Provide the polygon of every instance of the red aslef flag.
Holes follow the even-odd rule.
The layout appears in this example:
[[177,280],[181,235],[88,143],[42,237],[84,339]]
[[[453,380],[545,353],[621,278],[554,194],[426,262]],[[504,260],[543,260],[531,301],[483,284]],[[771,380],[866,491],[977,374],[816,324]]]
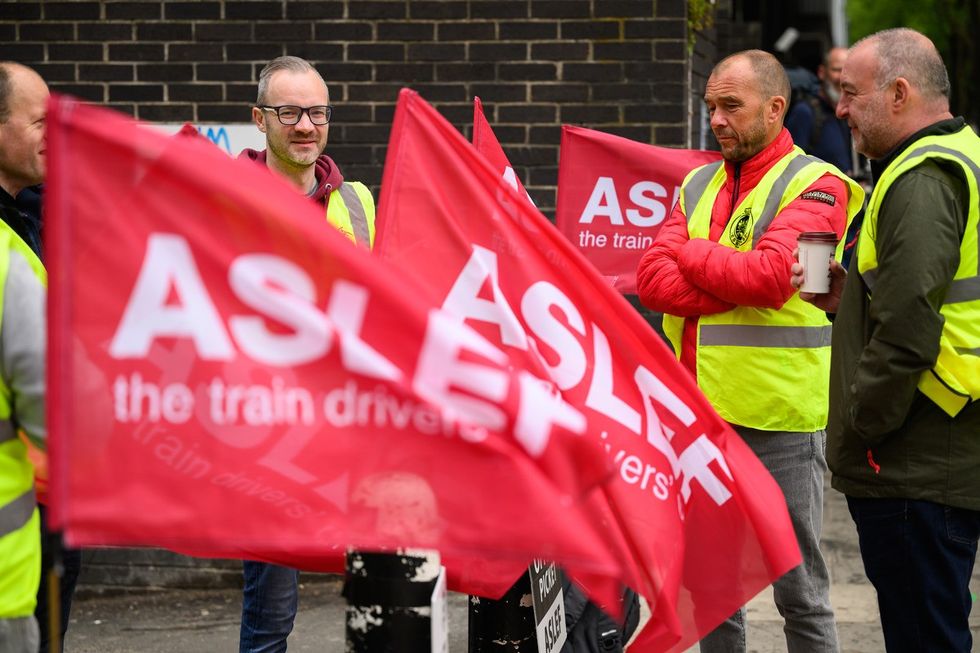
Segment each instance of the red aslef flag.
[[525,196],[534,203],[505,153],[484,113],[482,102],[479,97],[474,97],[473,131],[472,140],[474,146],[487,160],[495,169],[499,170],[503,180],[513,187],[519,194]]
[[[502,180],[516,190],[519,197],[526,197],[529,202],[533,203],[523,184],[517,175],[484,113],[481,100],[475,96],[472,142],[475,148],[489,163]],[[575,580],[586,589],[592,600],[612,613],[617,613],[621,607],[622,588],[617,579],[590,574],[580,569],[565,569]],[[612,527],[613,520],[608,518],[608,507],[604,505],[603,494],[597,493],[590,497],[590,509],[595,511],[595,518],[608,529]],[[523,570],[519,569],[508,569],[508,565],[501,565],[500,578],[517,578]],[[621,555],[629,557],[629,552],[624,549]],[[622,543],[622,536],[612,538]],[[616,618],[621,618],[622,614],[615,614]]]
[[53,96],[48,113],[47,243],[50,263],[49,404],[52,521],[73,545],[153,545],[206,556],[251,557],[309,569],[334,569],[344,548],[423,547],[442,551],[463,592],[496,580],[480,574],[484,560],[526,563],[542,555],[618,578],[622,567],[578,499],[611,472],[594,440],[583,436],[587,420],[514,357],[444,310],[407,273],[355,246],[326,223],[323,211],[265,168],[232,159],[202,139],[170,139],[117,113]]
[[[518,196],[526,198],[529,203],[534,203],[514,169],[483,111],[483,104],[477,96],[473,100],[473,146],[490,164],[503,181],[517,191]],[[622,587],[618,579],[593,574],[581,569],[566,569],[565,571],[584,587],[592,600],[612,613],[618,613],[621,607]],[[507,563],[499,566],[500,573],[496,576],[500,584],[488,585],[486,593],[500,594],[503,586],[511,586],[524,570]],[[604,525],[604,529],[608,532],[612,527],[612,520],[607,518],[608,510],[603,504],[601,492],[589,496],[590,510],[594,511],[593,518]],[[620,542],[623,536],[617,535],[615,539]],[[624,549],[622,555],[630,555]]]
[[525,201],[488,161],[416,93],[403,89],[396,111],[379,205],[382,228],[375,250],[441,299],[443,308],[505,350],[524,367],[552,381],[552,392],[586,416],[588,437],[602,445],[617,474],[593,492],[590,506],[610,548],[618,551],[627,567],[628,583],[648,599],[653,617],[634,645],[634,651],[683,650],[801,559],[780,488],[739,437],[720,419],[666,346],[632,308],[531,204]]
[[720,158],[719,152],[657,147],[611,134],[576,126],[564,125],[562,129],[555,222],[558,228],[607,279],[617,290],[625,294],[636,294],[635,272],[642,254],[652,243],[673,206],[683,180],[692,169]]
[[[525,197],[533,206],[533,202],[495,135],[483,111],[482,102],[475,96],[472,142],[477,151],[483,155],[504,182],[516,190],[519,197]],[[607,576],[591,574],[586,570],[566,567],[565,572],[571,576],[586,590],[593,601],[618,618],[623,618],[620,613],[622,592],[621,580]],[[594,518],[607,529],[611,528],[612,520],[607,518],[608,510],[603,504],[602,495],[598,493],[590,497],[589,509],[594,511]],[[497,577],[503,585],[505,578],[517,579],[524,569],[515,568],[509,563],[499,565],[500,572]],[[488,588],[499,593],[499,588],[495,585]],[[623,549],[621,555],[628,556],[629,552]],[[612,537],[613,541],[622,541],[621,538]]]

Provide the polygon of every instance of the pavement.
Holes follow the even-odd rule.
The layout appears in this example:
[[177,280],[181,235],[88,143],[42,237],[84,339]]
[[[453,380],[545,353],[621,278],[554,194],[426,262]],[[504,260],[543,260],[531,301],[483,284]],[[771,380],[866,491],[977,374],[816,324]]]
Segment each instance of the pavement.
[[[119,653],[137,651],[144,653],[230,653],[237,652],[241,591],[233,588],[221,590],[192,590],[142,591],[113,596],[79,595],[74,604],[65,650],[69,653]],[[839,627],[841,650],[845,653],[868,653],[884,651],[874,591],[864,576],[855,533],[843,496],[828,488],[826,493],[822,547],[830,567],[832,582],[831,597]],[[301,575],[300,606],[293,634],[289,637],[289,652],[344,652],[344,600],[339,596],[340,580],[336,577],[305,574]],[[782,621],[772,603],[771,590],[766,590],[749,603],[748,651],[761,653],[787,650],[782,633]],[[467,652],[467,597],[450,592],[449,603],[449,652]],[[974,609],[971,620],[976,652],[980,650],[980,611]],[[980,568],[975,568],[971,587],[975,596],[980,593]]]

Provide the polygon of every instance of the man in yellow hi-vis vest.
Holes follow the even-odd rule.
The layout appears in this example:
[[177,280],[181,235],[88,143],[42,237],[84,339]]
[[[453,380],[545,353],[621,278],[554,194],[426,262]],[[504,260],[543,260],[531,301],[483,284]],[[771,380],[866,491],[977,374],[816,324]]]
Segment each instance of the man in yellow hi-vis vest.
[[30,233],[26,218],[14,205],[13,198],[22,189],[42,181],[45,169],[44,146],[44,122],[48,89],[42,78],[29,68],[9,62],[0,62],[0,650],[13,653],[35,653],[39,645],[39,630],[34,614],[41,573],[40,519],[36,501],[33,467],[28,460],[26,443],[17,436],[21,429],[38,447],[43,447],[46,435],[44,406],[45,392],[45,313],[46,273],[36,253],[29,247]]
[[962,118],[953,118],[949,105],[950,82],[943,62],[932,41],[910,29],[893,29],[867,37],[852,48],[844,66],[838,116],[849,121],[857,150],[872,160],[875,184],[849,275],[834,265],[834,284],[827,295],[802,295],[821,309],[836,313],[833,331],[828,452],[833,487],[844,493],[857,528],[865,571],[876,590],[887,651],[971,651],[969,616],[973,601],[969,586],[980,534],[980,276],[980,139]]
[[[247,149],[239,156],[263,164],[292,183],[298,190],[325,208],[325,220],[359,245],[369,248],[373,245],[375,233],[375,207],[372,195],[364,184],[344,179],[336,163],[323,153],[328,141],[329,125],[333,112],[326,83],[314,67],[302,58],[284,56],[273,60],[260,71],[256,106],[252,108],[252,120],[266,136],[266,150],[259,152]],[[242,618],[240,633],[240,653],[272,653],[286,651],[287,638],[292,629],[298,605],[298,574],[296,570],[261,562],[245,561]]]
[[[803,232],[832,232],[838,242],[863,202],[863,190],[831,165],[802,153],[782,124],[791,87],[785,72],[773,55],[760,51],[746,51],[726,58],[713,69],[705,90],[705,100],[724,160],[692,171],[683,184],[677,206],[637,268],[639,297],[648,307],[664,313],[664,330],[680,361],[695,375],[699,386],[718,413],[729,422],[763,462],[783,491],[804,561],[774,583],[774,599],[785,620],[786,647],[792,651],[838,651],[837,630],[830,602],[827,568],[819,548],[822,513],[831,324],[823,312],[800,300],[788,279],[798,235]],[[701,651],[746,651],[744,607],[700,641]]]

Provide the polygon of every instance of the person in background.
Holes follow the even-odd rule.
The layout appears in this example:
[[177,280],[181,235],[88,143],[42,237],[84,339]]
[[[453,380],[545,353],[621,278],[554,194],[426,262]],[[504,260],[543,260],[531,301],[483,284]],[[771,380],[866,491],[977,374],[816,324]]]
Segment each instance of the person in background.
[[[855,152],[847,122],[836,117],[836,107],[841,95],[840,83],[842,67],[847,55],[846,48],[835,47],[826,52],[822,63],[817,70],[819,85],[816,93],[801,93],[788,112],[785,124],[795,143],[808,153],[834,165],[860,184],[867,194],[871,189],[866,159]],[[845,247],[840,259],[846,270],[849,265],[863,220],[863,211],[853,219],[845,236]]]
[[785,124],[795,143],[808,153],[834,165],[850,176],[855,177],[850,134],[846,122],[837,118],[835,114],[837,103],[840,97],[840,74],[848,51],[844,48],[832,48],[826,52],[822,63],[816,71],[820,84],[816,94],[808,93],[794,102],[787,114]]

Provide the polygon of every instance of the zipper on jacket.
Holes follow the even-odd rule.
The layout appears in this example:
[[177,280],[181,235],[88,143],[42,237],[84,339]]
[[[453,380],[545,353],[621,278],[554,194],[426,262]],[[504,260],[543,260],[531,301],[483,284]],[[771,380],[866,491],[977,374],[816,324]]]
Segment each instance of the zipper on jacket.
[[729,217],[732,217],[737,206],[739,194],[740,182],[741,162],[736,162],[734,165],[734,182]]

